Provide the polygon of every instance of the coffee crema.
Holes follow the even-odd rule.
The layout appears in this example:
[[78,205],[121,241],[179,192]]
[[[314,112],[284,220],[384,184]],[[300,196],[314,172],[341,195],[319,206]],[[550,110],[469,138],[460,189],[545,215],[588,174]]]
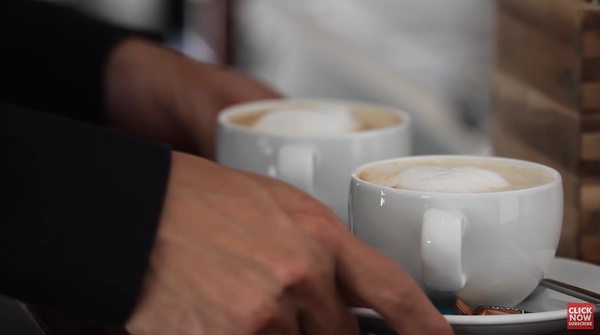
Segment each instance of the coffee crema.
[[472,159],[450,158],[446,159],[426,160],[407,160],[399,162],[382,163],[368,168],[360,172],[358,177],[362,180],[381,186],[415,191],[449,193],[474,193],[495,192],[524,189],[546,184],[550,182],[556,178],[555,174],[538,166],[508,161],[484,159],[480,160]]
[[228,121],[233,124],[254,129],[261,132],[272,133],[306,135],[337,134],[365,131],[395,125],[402,122],[401,117],[395,113],[378,108],[355,105],[328,104],[290,103],[291,104],[280,105],[265,109],[240,113],[230,116]]

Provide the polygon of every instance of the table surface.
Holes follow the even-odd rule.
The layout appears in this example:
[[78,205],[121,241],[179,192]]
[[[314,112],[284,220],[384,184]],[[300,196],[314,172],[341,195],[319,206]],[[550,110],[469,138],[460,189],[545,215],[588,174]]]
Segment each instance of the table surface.
[[[24,305],[14,300],[0,296],[0,334],[29,335],[129,335],[126,331],[122,329],[104,325],[78,317],[49,309]],[[364,335],[397,335],[392,331],[380,322],[373,323],[366,319],[359,319],[359,323]],[[594,331],[564,331],[545,335],[577,335],[600,334],[598,329]]]
[[[51,332],[47,335],[129,335],[126,331],[97,324],[74,317],[53,311],[36,308],[34,311],[47,326]],[[363,335],[397,335],[396,333],[380,326],[374,325],[364,320],[359,320],[359,324]],[[589,331],[568,331],[564,331],[545,335],[583,335],[600,334],[599,330]]]

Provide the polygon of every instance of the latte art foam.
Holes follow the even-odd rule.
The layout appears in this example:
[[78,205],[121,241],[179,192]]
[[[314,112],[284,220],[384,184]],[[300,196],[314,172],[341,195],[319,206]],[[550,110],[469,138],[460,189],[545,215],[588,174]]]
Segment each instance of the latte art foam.
[[326,135],[340,135],[344,136],[357,132],[362,132],[399,125],[404,122],[401,116],[392,110],[358,104],[332,103],[326,102],[322,103],[314,102],[283,102],[267,104],[263,107],[233,113],[226,117],[227,121],[236,126],[247,128],[259,133],[279,135],[287,135],[308,137]]
[[487,192],[497,190],[508,187],[509,183],[503,178],[495,172],[485,169],[469,166],[463,166],[450,168],[435,166],[416,166],[403,171],[393,176],[386,181],[382,181],[382,186],[392,187],[418,191],[441,192]]
[[465,193],[498,192],[529,188],[545,184],[557,179],[555,172],[543,169],[534,164],[525,164],[509,160],[495,159],[497,160],[447,156],[437,157],[430,157],[399,160],[395,162],[376,164],[361,171],[358,176],[362,180],[386,187],[424,192],[443,193]]
[[308,109],[287,109],[275,110],[266,114],[257,121],[253,126],[254,129],[270,133],[274,133],[304,135],[313,135],[343,133],[357,131],[361,126],[360,121],[356,119],[350,110],[341,106],[319,106]]

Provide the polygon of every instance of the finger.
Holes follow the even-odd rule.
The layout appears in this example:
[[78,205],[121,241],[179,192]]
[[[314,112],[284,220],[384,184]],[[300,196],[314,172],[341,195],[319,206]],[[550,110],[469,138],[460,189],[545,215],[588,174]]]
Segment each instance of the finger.
[[282,98],[282,94],[278,92],[273,88],[266,84],[258,80],[243,74],[226,69],[223,77],[221,77],[222,82],[227,84],[227,87],[224,87],[224,91],[228,100],[226,104],[234,104],[258,100],[273,99],[278,99]]
[[315,306],[302,312],[301,317],[301,327],[306,335],[323,335],[336,334],[359,335],[360,333],[356,318],[352,315],[347,307],[340,298],[336,297],[324,306]]
[[299,319],[299,313],[294,303],[288,299],[281,305],[281,313],[271,321],[266,324],[256,335],[302,335],[301,326]]
[[299,292],[304,296],[301,298],[302,304],[302,308],[300,313],[301,327],[306,335],[320,335],[339,334],[356,335],[360,334],[359,328],[356,320],[342,300],[333,278],[325,282],[321,289],[313,291],[312,294],[304,294],[304,292]]
[[349,297],[364,306],[370,306],[380,314],[401,334],[426,334],[446,335],[454,334],[449,324],[429,300],[423,291],[415,281],[391,259],[385,257],[365,244],[353,235],[349,234],[341,244],[339,259],[338,274],[344,288],[350,293]]

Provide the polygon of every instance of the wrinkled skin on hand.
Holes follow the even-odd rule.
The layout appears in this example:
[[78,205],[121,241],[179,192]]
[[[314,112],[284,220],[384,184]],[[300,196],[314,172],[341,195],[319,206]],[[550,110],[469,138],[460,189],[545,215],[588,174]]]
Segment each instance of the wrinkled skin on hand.
[[126,327],[134,335],[182,334],[240,335],[269,334],[358,334],[358,328],[347,306],[357,304],[374,308],[401,334],[452,334],[450,326],[432,305],[418,286],[402,269],[355,238],[331,212],[317,201],[300,191],[276,180],[219,166],[212,162],[190,155],[174,153],[170,180],[163,213],[144,287],[138,303]]

